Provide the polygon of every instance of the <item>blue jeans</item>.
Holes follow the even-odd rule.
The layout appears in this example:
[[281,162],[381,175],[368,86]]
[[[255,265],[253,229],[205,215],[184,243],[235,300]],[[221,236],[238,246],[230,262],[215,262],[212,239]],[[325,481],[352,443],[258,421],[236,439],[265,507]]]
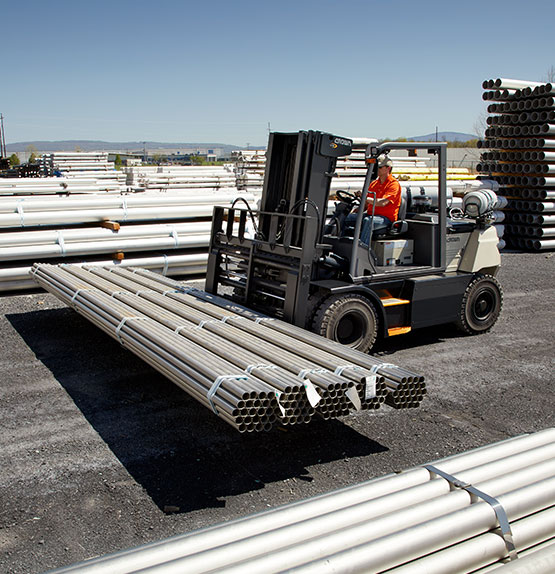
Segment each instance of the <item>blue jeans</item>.
[[[370,236],[370,232],[372,217],[368,216],[364,216],[363,218],[360,236],[360,240],[367,245],[369,244]],[[381,215],[374,215],[373,220],[373,232],[381,231],[390,227],[392,223],[390,219]],[[346,219],[346,225],[349,226],[354,227],[358,213],[350,213]]]

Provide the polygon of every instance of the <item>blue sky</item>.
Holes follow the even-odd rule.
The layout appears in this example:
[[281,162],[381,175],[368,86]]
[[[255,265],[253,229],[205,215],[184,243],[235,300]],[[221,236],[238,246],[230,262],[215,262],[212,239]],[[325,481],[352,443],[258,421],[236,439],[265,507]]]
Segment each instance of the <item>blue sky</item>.
[[0,103],[7,143],[35,140],[86,139],[117,141],[214,142],[253,146],[267,143],[268,123],[273,131],[322,130],[349,137],[409,137],[439,131],[473,132],[479,116],[485,112],[481,84],[484,79],[502,77],[542,81],[555,63],[553,44],[554,1],[481,0],[453,1],[366,0],[194,1],[181,0],[132,1],[29,0],[2,3],[2,42],[4,61],[10,65],[1,77]]

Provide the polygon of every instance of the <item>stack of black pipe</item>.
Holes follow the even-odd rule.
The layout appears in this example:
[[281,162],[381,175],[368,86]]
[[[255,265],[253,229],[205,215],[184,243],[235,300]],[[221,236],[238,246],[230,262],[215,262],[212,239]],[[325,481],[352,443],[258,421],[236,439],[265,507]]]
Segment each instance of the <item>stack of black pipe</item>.
[[483,81],[483,99],[489,102],[485,139],[478,142],[478,147],[482,148],[481,161],[477,166],[477,171],[487,178],[497,180],[501,186],[499,194],[509,199],[505,210],[505,231],[504,238],[508,247],[534,251],[555,250],[555,84],[498,78]]

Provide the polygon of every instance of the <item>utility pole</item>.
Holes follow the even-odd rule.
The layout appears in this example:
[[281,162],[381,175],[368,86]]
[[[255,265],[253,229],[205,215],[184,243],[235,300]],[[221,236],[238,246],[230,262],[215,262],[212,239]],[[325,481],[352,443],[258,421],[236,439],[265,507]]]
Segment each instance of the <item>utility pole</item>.
[[0,114],[0,157],[7,157],[6,145],[5,138],[5,133],[4,129],[3,120],[4,119],[2,114]]

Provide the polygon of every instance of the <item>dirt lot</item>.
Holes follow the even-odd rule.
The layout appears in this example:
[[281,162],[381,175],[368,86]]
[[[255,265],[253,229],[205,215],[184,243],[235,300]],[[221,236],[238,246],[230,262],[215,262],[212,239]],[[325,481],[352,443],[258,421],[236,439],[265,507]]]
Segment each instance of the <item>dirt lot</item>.
[[333,421],[319,421],[286,431],[278,429],[267,434],[241,435],[52,296],[41,292],[0,297],[0,572],[31,574],[231,519],[324,492],[511,436],[555,426],[555,253],[529,254],[504,252],[499,277],[505,291],[503,314],[491,334],[466,338],[450,326],[425,330],[392,339],[376,351],[387,360],[425,375],[429,394],[420,409],[396,411],[388,407]]

